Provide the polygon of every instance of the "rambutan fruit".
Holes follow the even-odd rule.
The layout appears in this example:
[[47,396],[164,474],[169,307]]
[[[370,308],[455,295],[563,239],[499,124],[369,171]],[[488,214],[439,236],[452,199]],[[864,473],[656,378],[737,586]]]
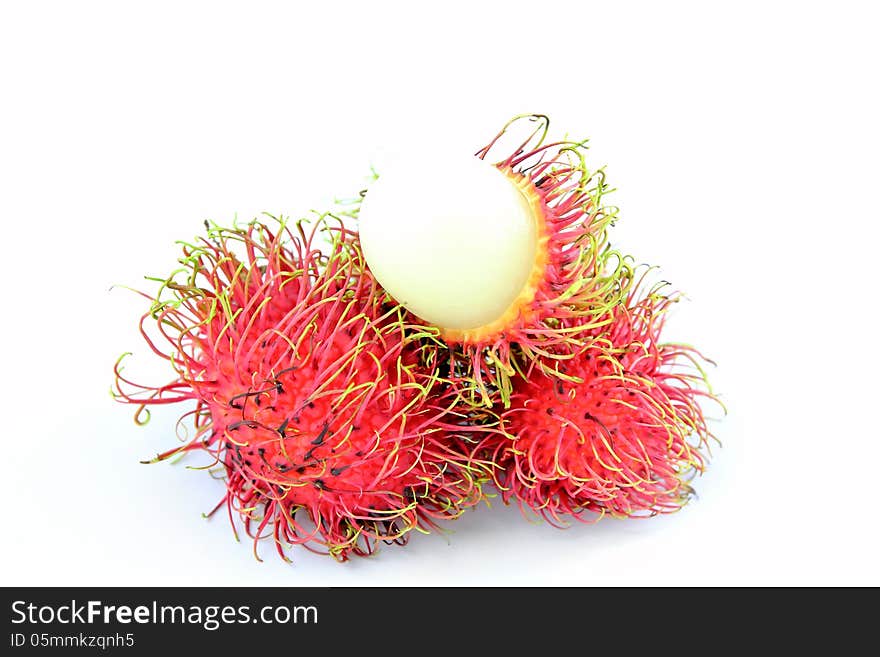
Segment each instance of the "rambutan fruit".
[[[540,114],[513,118],[489,144],[469,158],[440,157],[416,167],[391,167],[366,192],[359,214],[359,234],[369,268],[389,294],[435,331],[440,346],[448,347],[451,366],[474,405],[510,404],[511,378],[537,358],[551,359],[583,345],[582,337],[607,322],[608,310],[625,298],[630,276],[627,262],[608,247],[606,231],[617,210],[602,204],[608,190],[603,170],[591,171],[584,160],[585,142],[560,141],[545,143],[550,121]],[[525,141],[508,148],[501,146],[510,127],[525,120],[537,123]]]
[[[284,559],[288,545],[299,544],[342,560],[372,553],[380,542],[405,543],[411,530],[428,531],[441,520],[454,518],[480,498],[480,477],[454,449],[447,435],[455,427],[435,421],[445,414],[436,361],[424,356],[421,342],[408,339],[402,309],[388,299],[365,269],[356,238],[326,215],[307,230],[303,221],[294,227],[279,219],[277,227],[256,221],[239,230],[209,225],[208,236],[183,247],[182,267],[165,280],[140,326],[151,349],[173,366],[174,380],[158,387],[142,386],[126,378],[117,363],[116,398],[140,406],[135,420],[147,421],[149,405],[194,402],[194,407],[183,418],[192,418],[196,430],[182,445],[157,456],[153,462],[191,451],[205,452],[226,483],[226,493],[212,513],[225,505],[235,530],[237,514],[254,542],[271,536]],[[331,237],[322,250],[319,235]]]
[[510,408],[501,413],[499,430],[485,435],[482,446],[497,465],[496,476],[504,500],[537,512],[552,524],[564,525],[568,517],[594,521],[607,514],[618,517],[648,516],[675,511],[686,503],[693,491],[688,481],[704,468],[704,452],[711,438],[700,400],[716,399],[706,381],[701,355],[690,346],[660,342],[667,309],[680,298],[678,294],[664,294],[665,282],[640,295],[643,278],[631,288],[627,302],[610,310],[610,322],[595,332],[592,340],[573,357],[551,362],[558,370],[552,378],[536,366],[525,376],[514,379]]

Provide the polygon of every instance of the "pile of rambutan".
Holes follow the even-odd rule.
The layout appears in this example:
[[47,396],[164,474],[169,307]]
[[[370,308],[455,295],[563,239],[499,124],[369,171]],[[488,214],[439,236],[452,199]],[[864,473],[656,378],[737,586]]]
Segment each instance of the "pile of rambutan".
[[[608,190],[603,171],[587,169],[584,142],[546,142],[549,122],[543,115],[518,116],[462,167],[461,187],[476,190],[479,202],[463,201],[458,225],[448,204],[419,213],[383,174],[348,208],[295,222],[269,216],[238,227],[205,223],[206,233],[193,243],[183,243],[178,269],[162,281],[139,325],[150,350],[169,363],[171,380],[153,387],[133,382],[116,363],[115,399],[137,405],[136,422],[147,422],[151,405],[189,404],[181,423],[189,427],[180,443],[148,463],[198,451],[226,486],[212,514],[225,508],[237,537],[241,528],[258,544],[268,538],[283,558],[297,544],[339,559],[373,553],[380,543],[406,544],[412,530],[430,532],[495,494],[559,526],[604,517],[642,517],[677,511],[692,497],[691,479],[703,469],[713,437],[704,414],[704,401],[717,399],[706,382],[703,357],[693,347],[661,341],[666,312],[680,297],[663,282],[653,283],[653,270],[611,248],[607,237],[618,211],[602,203]],[[475,273],[466,251],[486,247],[462,233],[490,215],[493,258],[482,264],[483,285],[470,297],[459,281]],[[513,126],[529,126],[528,137],[496,155]],[[395,212],[406,229],[394,232]],[[434,193],[455,195],[453,184]],[[429,240],[427,255],[414,240]],[[489,195],[502,199],[496,210]]]

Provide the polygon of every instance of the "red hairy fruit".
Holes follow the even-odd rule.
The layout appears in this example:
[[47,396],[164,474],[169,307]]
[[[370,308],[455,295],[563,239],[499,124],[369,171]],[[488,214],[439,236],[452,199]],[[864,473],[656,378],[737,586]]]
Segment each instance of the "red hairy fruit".
[[571,358],[552,361],[552,377],[535,366],[527,377],[515,379],[511,407],[501,414],[500,430],[484,440],[498,466],[497,478],[505,501],[516,500],[522,507],[532,509],[554,524],[564,524],[567,517],[593,521],[607,514],[619,517],[647,516],[679,510],[693,493],[688,481],[704,467],[702,451],[711,437],[699,400],[714,397],[705,380],[700,354],[689,346],[659,343],[666,310],[679,297],[663,293],[664,282],[639,298],[639,283],[635,284],[626,302],[610,311],[609,324],[596,332],[588,345]]
[[[515,185],[530,208],[538,237],[534,258],[526,285],[505,313],[489,325],[467,330],[440,329],[440,338],[447,345],[462,387],[470,390],[473,405],[491,406],[500,401],[505,406],[509,406],[512,382],[535,362],[559,359],[582,346],[586,337],[609,322],[609,310],[626,298],[632,275],[629,261],[609,247],[607,230],[616,218],[617,208],[605,204],[603,197],[610,192],[603,169],[591,170],[585,160],[586,141],[547,141],[550,120],[544,115],[526,115],[513,118],[476,156],[491,162]],[[528,137],[522,142],[508,143],[510,129],[525,122],[534,124]]]
[[[326,216],[308,230],[302,221],[293,228],[281,220],[274,229],[257,221],[240,230],[210,226],[207,237],[183,248],[182,268],[163,283],[150,311],[141,320],[142,331],[153,351],[171,364],[176,377],[158,388],[140,385],[126,378],[117,365],[117,398],[140,406],[136,419],[145,421],[144,410],[151,405],[191,401],[195,434],[183,445],[158,456],[155,462],[189,450],[206,453],[225,480],[227,491],[215,511],[225,505],[232,521],[239,515],[256,548],[260,538],[271,538],[284,558],[287,545],[296,544],[343,559],[373,552],[380,541],[404,543],[410,530],[428,531],[440,520],[454,518],[479,499],[479,481],[468,464],[452,447],[454,426],[437,421],[446,415],[435,365],[417,341],[407,339],[402,309],[390,303],[364,268],[357,240],[340,225],[331,227]],[[319,236],[330,236],[322,250]]]

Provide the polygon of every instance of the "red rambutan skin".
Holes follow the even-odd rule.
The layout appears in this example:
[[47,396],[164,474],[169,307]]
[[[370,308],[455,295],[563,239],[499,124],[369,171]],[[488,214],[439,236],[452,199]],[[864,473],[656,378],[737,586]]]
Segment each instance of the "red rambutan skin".
[[[558,358],[583,345],[583,338],[609,321],[608,310],[625,298],[631,275],[628,261],[607,247],[607,229],[616,216],[616,208],[602,205],[602,197],[608,191],[603,170],[590,171],[585,164],[582,142],[559,141],[544,144],[550,122],[544,115],[528,115],[512,119],[491,142],[475,154],[479,157],[490,160],[515,183],[530,205],[537,224],[538,246],[533,270],[523,291],[503,318],[489,326],[470,330],[440,330],[440,337],[449,350],[453,370],[461,372],[459,383],[474,405],[489,407],[500,401],[505,406],[509,404],[512,378],[528,368],[533,360]],[[536,122],[537,126],[526,140],[499,157],[495,152],[506,147],[500,141],[512,125],[523,119]]]
[[714,397],[705,383],[700,354],[688,346],[659,343],[666,310],[678,297],[662,295],[660,285],[638,300],[638,285],[634,286],[627,303],[613,309],[610,324],[595,332],[592,342],[568,359],[551,361],[552,377],[535,364],[528,376],[515,378],[510,408],[501,414],[499,430],[484,437],[490,460],[497,464],[496,478],[504,500],[534,510],[554,525],[564,525],[567,517],[593,521],[607,514],[619,517],[647,516],[679,510],[693,492],[687,481],[704,467],[703,449],[711,437],[699,400]]
[[[479,487],[470,470],[452,447],[457,442],[437,420],[445,415],[435,363],[426,363],[418,343],[407,339],[400,308],[385,303],[385,295],[365,271],[357,242],[340,226],[333,229],[329,256],[315,244],[321,221],[308,235],[300,223],[295,234],[283,223],[275,233],[263,223],[253,223],[244,230],[213,229],[202,243],[184,249],[185,283],[171,278],[163,287],[175,294],[172,301],[158,301],[142,320],[142,330],[153,351],[170,362],[178,375],[173,382],[155,389],[125,379],[117,367],[119,399],[144,406],[193,400],[196,435],[188,444],[160,455],[156,461],[187,450],[204,450],[225,473],[227,492],[218,507],[226,504],[231,520],[237,513],[255,541],[271,535],[282,557],[288,544],[302,544],[345,561],[349,554],[367,555],[382,541],[404,543],[410,530],[432,528],[439,519],[452,518],[479,499]],[[154,321],[162,339],[172,346],[166,353],[145,329]]]

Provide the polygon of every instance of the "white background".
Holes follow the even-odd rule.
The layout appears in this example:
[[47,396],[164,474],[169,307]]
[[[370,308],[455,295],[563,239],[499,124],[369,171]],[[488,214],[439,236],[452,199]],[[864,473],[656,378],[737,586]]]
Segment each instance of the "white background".
[[[0,383],[3,503],[0,584],[95,584],[325,585],[412,584],[880,584],[878,528],[880,375],[877,341],[878,41],[870,3],[658,3],[516,2],[480,3],[214,3],[4,3],[0,15],[0,214],[3,248]],[[111,284],[141,285],[143,274],[166,274],[175,262],[174,240],[197,235],[203,219],[250,218],[262,211],[299,215],[361,189],[370,165],[389,155],[425,161],[435,141],[474,151],[514,113],[547,112],[557,133],[591,137],[591,162],[606,165],[622,215],[613,236],[617,245],[654,264],[692,299],[677,308],[670,332],[697,344],[720,364],[711,374],[731,413],[716,429],[724,444],[698,486],[700,498],[681,513],[652,521],[613,521],[562,531],[526,522],[513,508],[481,509],[451,525],[451,536],[416,537],[410,545],[342,565],[297,549],[290,567],[264,545],[265,564],[254,560],[248,543],[236,544],[225,518],[200,519],[220,496],[219,484],[183,466],[138,464],[173,443],[174,410],[157,414],[146,429],[133,425],[131,409],[114,403],[108,393],[113,362],[131,349],[131,374],[165,377],[135,332],[142,301]]]

